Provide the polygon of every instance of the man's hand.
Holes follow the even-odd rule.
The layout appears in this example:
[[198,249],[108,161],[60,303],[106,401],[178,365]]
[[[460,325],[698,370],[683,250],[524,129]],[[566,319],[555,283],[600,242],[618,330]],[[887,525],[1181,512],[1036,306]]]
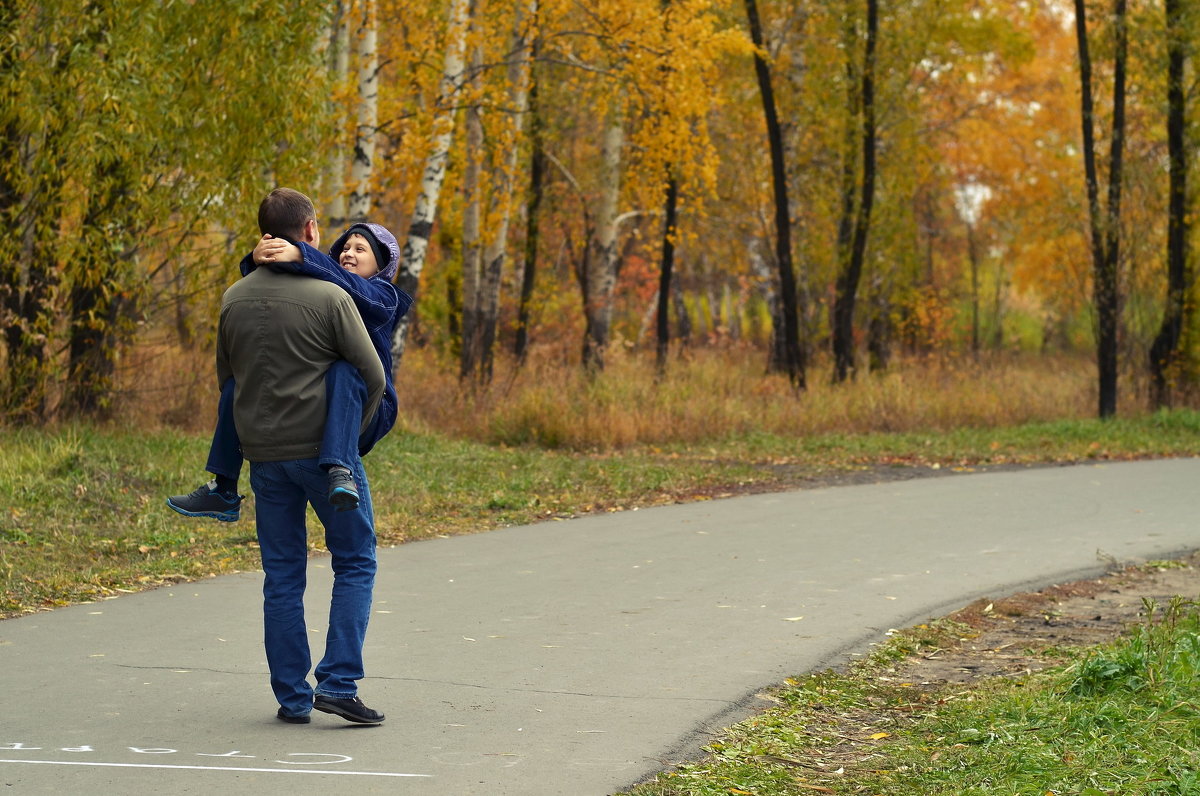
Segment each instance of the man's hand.
[[299,248],[285,240],[273,238],[269,235],[264,235],[252,252],[254,262],[259,265],[273,265],[281,263],[298,263],[302,261],[302,254]]

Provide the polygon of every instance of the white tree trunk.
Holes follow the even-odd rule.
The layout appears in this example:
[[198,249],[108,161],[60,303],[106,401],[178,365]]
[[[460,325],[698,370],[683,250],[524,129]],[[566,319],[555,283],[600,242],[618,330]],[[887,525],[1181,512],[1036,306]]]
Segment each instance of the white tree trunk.
[[[402,250],[398,281],[400,286],[415,299],[428,247],[453,135],[455,120],[454,100],[462,84],[464,72],[464,53],[468,12],[468,0],[452,0],[449,13],[449,22],[443,69],[439,90],[439,105],[441,111],[435,120],[430,150],[422,175],[420,191],[412,213],[409,231]],[[403,357],[411,312],[398,323],[393,339],[393,352],[397,365]]]
[[[323,194],[326,199],[325,212],[325,223],[332,229],[342,227],[347,217],[346,186],[347,162],[339,131],[333,151],[329,154],[323,179]],[[330,30],[327,65],[332,85],[342,86],[348,77],[350,43],[347,2],[334,2]],[[329,101],[330,119],[339,117],[334,103]]]
[[376,0],[358,0],[359,24],[355,46],[357,73],[357,119],[354,152],[350,177],[353,190],[350,196],[348,211],[349,219],[355,221],[365,221],[371,210],[371,191],[378,125],[378,74],[379,70],[377,46]]
[[583,359],[585,366],[600,369],[604,368],[604,356],[609,340],[618,262],[617,234],[619,223],[618,213],[624,132],[621,103],[618,99],[609,111],[602,143],[602,188],[596,214],[596,225],[593,239],[589,242],[588,271],[586,275],[587,293],[585,306],[586,324]]
[[494,345],[497,328],[502,274],[507,245],[507,237],[512,213],[514,180],[518,163],[519,143],[527,113],[533,39],[538,11],[538,0],[527,0],[525,7],[518,9],[514,23],[511,53],[507,71],[510,111],[513,115],[512,134],[505,157],[491,180],[493,213],[489,217],[498,217],[497,228],[484,251],[479,320],[480,328],[479,366],[482,379],[490,379]]

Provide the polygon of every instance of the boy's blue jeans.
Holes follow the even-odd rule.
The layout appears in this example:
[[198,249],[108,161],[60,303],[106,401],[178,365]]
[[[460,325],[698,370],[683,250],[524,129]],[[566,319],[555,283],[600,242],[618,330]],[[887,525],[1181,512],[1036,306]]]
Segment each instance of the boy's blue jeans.
[[327,499],[327,475],[316,459],[251,463],[250,480],[255,496],[256,525],[264,573],[264,639],[273,692],[284,711],[293,716],[311,712],[314,690],[306,680],[312,664],[303,602],[308,558],[306,507],[311,503],[325,530],[325,544],[331,556],[334,578],[324,656],[315,669],[316,693],[337,698],[353,698],[357,693],[357,681],[364,676],[362,651],[370,612],[376,565],[376,545],[371,498],[364,469],[357,455],[350,468],[361,493],[357,510],[337,512]]
[[[321,466],[339,465],[353,470],[352,463],[359,459],[360,445],[375,434],[375,430],[381,421],[381,412],[376,412],[367,431],[360,437],[362,408],[367,398],[366,385],[357,369],[345,360],[336,360],[326,372],[326,419],[318,460]],[[235,382],[231,377],[222,386],[218,407],[217,419],[206,468],[207,472],[237,480],[243,464],[240,441],[233,418],[233,401]]]

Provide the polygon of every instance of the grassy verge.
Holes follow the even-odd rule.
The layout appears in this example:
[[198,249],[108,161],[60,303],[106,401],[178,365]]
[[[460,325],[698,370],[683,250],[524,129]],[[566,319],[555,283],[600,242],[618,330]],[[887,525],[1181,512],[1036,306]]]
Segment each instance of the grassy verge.
[[[971,470],[988,466],[1193,455],[1200,453],[1200,412],[1178,411],[1112,421],[1061,421],[998,429],[961,429],[945,433],[833,434],[798,437],[752,433],[706,444],[627,448],[616,452],[588,453],[487,445],[430,434],[397,432],[385,439],[367,459],[381,545],[606,511],[804,485],[865,481],[920,472]],[[208,444],[205,436],[166,431],[140,433],[88,427],[69,427],[53,430],[0,430],[0,615],[12,615],[188,579],[258,567],[251,498],[240,522],[230,524],[182,518],[164,507],[165,496],[189,491],[207,476],[201,471]]]
[[[490,446],[432,435],[394,434],[368,458],[380,541],[385,544],[569,516],[819,481],[875,477],[880,470],[967,469],[988,465],[1187,455],[1200,451],[1200,413],[1185,411],[1108,422],[1066,421],[1005,429],[961,430],[943,434],[824,435],[797,439],[764,433],[703,445],[629,449],[616,453],[592,454]],[[111,593],[258,566],[250,510],[240,523],[227,524],[181,518],[163,506],[165,495],[189,491],[202,479],[206,439],[167,431],[141,435],[81,426],[49,431],[0,429],[0,584],[0,612],[10,614],[101,597]]]
[[[1177,598],[1166,606],[1147,605],[1149,620],[1115,643],[1082,650],[1047,650],[1064,663],[1019,679],[995,678],[975,686],[929,692],[881,675],[897,658],[950,643],[968,629],[948,623],[916,629],[894,637],[867,660],[842,673],[826,672],[790,681],[773,695],[779,705],[734,727],[708,747],[705,760],[686,765],[630,792],[634,796],[726,796],[730,794],[887,794],[891,796],[982,796],[986,794],[1035,794],[1039,796],[1172,795],[1200,793],[1200,764],[1195,751],[1200,740],[1200,613],[1196,603]],[[846,746],[847,733],[854,734],[855,765],[838,768],[838,746]]]

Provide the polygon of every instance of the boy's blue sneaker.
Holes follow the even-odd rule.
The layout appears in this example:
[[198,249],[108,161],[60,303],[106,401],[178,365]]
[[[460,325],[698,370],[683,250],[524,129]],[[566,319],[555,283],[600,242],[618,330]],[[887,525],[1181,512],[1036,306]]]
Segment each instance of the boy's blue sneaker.
[[339,466],[333,466],[328,471],[328,482],[329,486],[328,497],[329,502],[333,505],[336,511],[351,511],[358,508],[360,497],[352,473],[346,468]]
[[211,481],[187,495],[169,496],[166,502],[169,507],[180,514],[193,517],[209,517],[225,522],[238,521],[240,514],[240,505],[244,496],[240,495],[229,495],[216,490],[216,481]]

